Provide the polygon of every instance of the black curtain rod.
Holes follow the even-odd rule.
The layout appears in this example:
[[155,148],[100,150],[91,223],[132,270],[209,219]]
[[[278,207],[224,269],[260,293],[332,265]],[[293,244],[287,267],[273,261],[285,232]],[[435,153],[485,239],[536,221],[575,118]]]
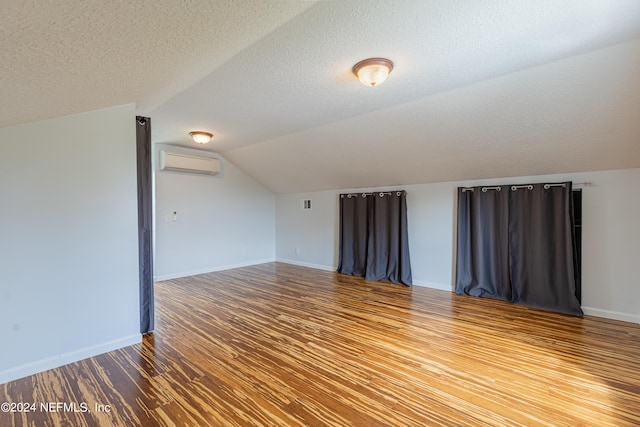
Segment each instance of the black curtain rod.
[[[364,197],[378,194],[381,198],[385,195],[393,195],[394,192],[364,192],[362,193],[344,193],[339,195],[342,197],[348,197],[348,198],[361,196]],[[399,191],[395,192],[397,196],[403,195],[402,194],[404,190],[403,191]]]
[[[516,191],[518,189],[525,188],[531,190],[533,189],[533,184],[526,184],[522,185],[512,185],[511,188],[512,191]],[[564,183],[553,183],[549,184],[543,184],[544,189],[548,189],[552,187],[564,187],[567,185]],[[501,191],[501,186],[486,186],[481,188],[481,192],[485,192],[489,190]],[[585,187],[593,184],[590,182],[581,182],[579,183],[572,183],[573,186],[583,186]],[[474,187],[463,187],[462,192],[470,191],[474,191]]]

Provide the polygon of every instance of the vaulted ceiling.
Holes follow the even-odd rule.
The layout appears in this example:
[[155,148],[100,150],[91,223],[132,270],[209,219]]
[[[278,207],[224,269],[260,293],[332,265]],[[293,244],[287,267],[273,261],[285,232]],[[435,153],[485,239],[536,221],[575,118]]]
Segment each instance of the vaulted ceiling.
[[[209,0],[47,2],[4,0],[0,8],[0,127],[135,101],[140,114],[152,117],[153,142],[190,146],[189,130],[206,130],[216,134],[210,144],[196,148],[216,151],[275,192],[291,192],[640,167],[640,1],[634,0],[351,0],[347,1]],[[388,57],[396,65],[387,82],[373,89],[360,84],[350,70],[361,59],[376,56]]]

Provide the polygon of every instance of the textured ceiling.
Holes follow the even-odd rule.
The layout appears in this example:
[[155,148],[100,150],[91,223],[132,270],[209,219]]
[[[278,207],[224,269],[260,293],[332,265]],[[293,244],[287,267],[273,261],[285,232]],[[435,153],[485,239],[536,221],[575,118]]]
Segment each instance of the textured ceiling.
[[[352,188],[463,180],[640,167],[640,55],[630,58],[630,52],[640,52],[640,41],[635,41],[469,85],[387,108],[274,138],[268,141],[225,152],[224,156],[279,192],[293,192],[340,188]],[[626,64],[622,68],[611,64]]]
[[313,4],[309,1],[253,0],[134,0],[60,0],[50,1],[28,0],[0,0],[0,127],[134,102],[143,110],[154,107],[205,76],[241,51]]
[[[460,0],[234,1],[42,2],[4,1],[0,7],[0,109],[0,126],[136,101],[140,113],[152,117],[153,142],[194,146],[187,136],[190,130],[209,130],[216,136],[204,149],[218,152],[277,193],[623,168],[640,166],[640,0]],[[349,71],[355,62],[374,55],[391,58],[396,66],[386,83],[373,89],[362,86]]]

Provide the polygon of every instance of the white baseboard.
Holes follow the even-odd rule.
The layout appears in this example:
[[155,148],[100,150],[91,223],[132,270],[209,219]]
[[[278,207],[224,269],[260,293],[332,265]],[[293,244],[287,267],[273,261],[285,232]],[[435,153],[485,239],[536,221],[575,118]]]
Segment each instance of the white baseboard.
[[142,342],[142,334],[132,335],[93,346],[84,348],[68,353],[36,361],[19,366],[0,372],[0,384],[12,381],[41,372],[102,354],[111,351]]
[[599,317],[628,322],[635,323],[640,323],[640,315],[634,315],[626,313],[617,312],[611,311],[588,307],[583,306],[582,309],[585,315]]
[[433,289],[442,290],[446,291],[453,292],[453,288],[452,288],[451,284],[445,284],[429,282],[417,280],[413,280],[413,285],[416,286],[425,287]]
[[321,270],[328,271],[336,271],[337,267],[310,263],[295,260],[279,258],[275,260],[278,262],[289,264]]
[[232,269],[237,268],[246,267],[255,265],[267,263],[276,261],[275,258],[267,258],[269,259],[255,260],[245,262],[226,265],[211,267],[195,270],[154,276],[154,281],[161,281],[203,274]]

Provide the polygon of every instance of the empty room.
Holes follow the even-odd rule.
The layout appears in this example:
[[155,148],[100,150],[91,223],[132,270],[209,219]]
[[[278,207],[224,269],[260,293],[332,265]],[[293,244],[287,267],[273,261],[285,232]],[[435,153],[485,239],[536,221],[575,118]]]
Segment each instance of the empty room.
[[638,0],[474,0],[289,0],[35,1],[7,0],[0,9],[0,426],[638,426],[640,421],[640,10]]

